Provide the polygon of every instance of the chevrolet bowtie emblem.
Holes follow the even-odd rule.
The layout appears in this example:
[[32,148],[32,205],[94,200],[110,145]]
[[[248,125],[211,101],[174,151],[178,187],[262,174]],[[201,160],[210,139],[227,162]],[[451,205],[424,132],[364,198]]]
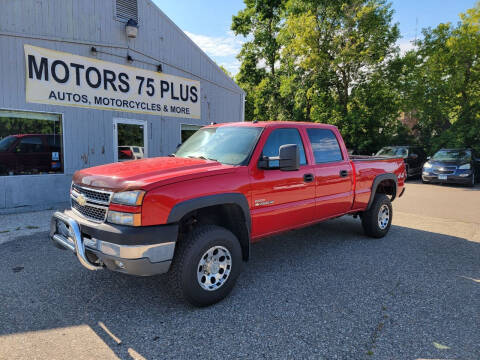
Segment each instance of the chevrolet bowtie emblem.
[[87,200],[84,195],[79,195],[76,199],[79,205],[84,206],[87,204]]

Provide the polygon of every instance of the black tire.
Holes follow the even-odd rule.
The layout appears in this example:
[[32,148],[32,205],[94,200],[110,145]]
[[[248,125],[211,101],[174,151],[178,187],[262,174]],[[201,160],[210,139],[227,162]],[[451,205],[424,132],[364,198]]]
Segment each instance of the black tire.
[[471,180],[471,182],[466,185],[469,187],[474,187],[476,182],[475,177],[475,173],[473,173]]
[[[239,241],[235,235],[225,228],[213,225],[203,225],[196,228],[184,239],[180,240],[177,245],[171,267],[168,274],[170,286],[175,295],[195,306],[202,307],[214,304],[225,298],[232,290],[241,271],[242,265],[242,251]],[[202,288],[197,277],[199,263],[205,253],[214,246],[219,246],[223,247],[229,251],[231,256],[231,267],[230,272],[224,283],[215,290],[206,290]]]
[[[373,202],[369,210],[363,212],[361,217],[362,221],[362,225],[365,233],[368,236],[376,238],[381,238],[385,236],[388,232],[391,226],[392,218],[392,207],[391,202],[388,196],[384,194],[376,194]],[[380,211],[384,211],[386,205],[388,209],[388,221],[382,229],[379,223]]]

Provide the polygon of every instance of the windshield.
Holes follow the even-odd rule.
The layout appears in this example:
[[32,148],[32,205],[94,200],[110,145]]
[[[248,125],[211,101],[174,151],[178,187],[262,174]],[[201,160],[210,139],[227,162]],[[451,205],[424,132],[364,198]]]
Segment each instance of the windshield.
[[384,157],[391,156],[398,156],[405,157],[408,155],[407,150],[406,148],[405,148],[385,147],[383,148],[377,152],[376,156],[386,156]]
[[9,136],[1,140],[0,141],[0,152],[6,152],[10,147],[16,140],[16,137],[12,136]]
[[258,127],[244,127],[223,126],[212,128],[202,128],[195,133],[182,144],[175,154],[175,156],[185,158],[189,157],[207,159],[217,161],[223,164],[236,165],[241,165],[247,160],[255,145],[262,128]]
[[467,162],[471,161],[471,151],[469,150],[440,150],[433,156],[432,160],[441,161],[456,161],[454,162],[461,161]]

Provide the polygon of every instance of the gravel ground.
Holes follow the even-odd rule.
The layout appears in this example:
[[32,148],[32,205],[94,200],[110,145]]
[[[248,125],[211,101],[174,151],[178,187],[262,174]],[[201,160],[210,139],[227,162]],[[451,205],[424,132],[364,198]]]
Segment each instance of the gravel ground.
[[55,210],[45,210],[41,211],[27,213],[9,214],[0,214],[0,244],[17,239],[22,236],[32,236],[33,234],[42,232],[49,231],[50,219],[54,211]]
[[[464,195],[465,189],[410,184],[404,197],[395,203],[394,225],[386,239],[367,239],[362,233],[359,221],[351,218],[341,218],[267,239],[253,246],[252,259],[245,267],[232,294],[222,302],[206,309],[197,309],[176,301],[169,294],[163,277],[137,278],[105,271],[91,272],[82,268],[71,253],[54,248],[48,241],[46,232],[18,238],[0,246],[0,359],[33,358],[65,359],[118,358],[124,359],[203,358],[235,359],[240,358],[409,359],[480,359],[480,217],[461,217],[461,211],[480,210],[480,187]],[[416,211],[419,197],[428,197],[428,192],[432,198],[446,197],[450,204],[443,215],[429,216],[429,209]],[[468,201],[457,208],[453,207],[456,192]]]

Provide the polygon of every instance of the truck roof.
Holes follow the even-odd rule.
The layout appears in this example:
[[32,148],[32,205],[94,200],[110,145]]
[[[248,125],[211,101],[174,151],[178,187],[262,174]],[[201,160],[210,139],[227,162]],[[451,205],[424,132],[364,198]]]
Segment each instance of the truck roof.
[[278,127],[276,128],[283,127],[315,127],[329,129],[337,129],[337,127],[333,125],[327,124],[307,122],[282,121],[258,121],[252,122],[247,121],[243,122],[237,122],[225,123],[209,125],[208,127],[236,126],[245,127],[260,127],[265,128]]

